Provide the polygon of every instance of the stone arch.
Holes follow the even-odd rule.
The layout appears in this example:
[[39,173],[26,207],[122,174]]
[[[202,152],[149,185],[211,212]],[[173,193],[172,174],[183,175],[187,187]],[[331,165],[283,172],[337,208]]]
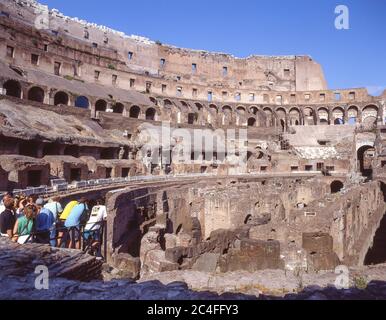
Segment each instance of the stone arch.
[[21,92],[22,94],[21,86],[19,82],[15,80],[7,80],[3,85],[3,87],[6,91],[6,95],[9,96],[17,98],[21,98]]
[[339,180],[337,180],[333,181],[330,185],[330,190],[332,194],[340,192],[344,187],[344,186],[343,182]]
[[263,109],[263,110],[265,114],[266,120],[266,127],[273,127],[275,124],[274,119],[274,115],[272,109],[271,109],[267,107]]
[[369,105],[362,109],[362,123],[366,125],[371,125],[375,123],[376,123],[378,115],[378,107],[374,105]]
[[129,116],[130,118],[134,118],[138,119],[140,115],[141,111],[140,107],[139,107],[135,105],[130,108]]
[[95,111],[106,112],[107,108],[107,102],[104,100],[101,99],[97,101],[95,105]]
[[316,119],[314,109],[310,107],[306,107],[303,109],[304,119],[304,124],[309,126],[311,125],[315,125],[316,123]]
[[42,103],[44,102],[45,94],[44,90],[41,87],[35,86],[31,88],[30,88],[28,92],[28,100],[37,102]]
[[318,109],[318,113],[319,123],[322,125],[329,125],[330,121],[330,119],[329,110],[327,108],[323,107],[322,107]]
[[69,97],[67,93],[62,91],[59,91],[55,93],[54,100],[54,105],[56,106],[61,104],[64,105],[68,105],[69,103]]
[[149,97],[150,101],[157,106],[158,106],[158,102],[156,98],[152,97]]
[[156,110],[153,108],[151,107],[146,110],[146,115],[145,113],[146,120],[155,121],[156,117]]
[[341,125],[345,124],[345,112],[343,108],[341,107],[335,107],[332,111],[332,115],[333,121],[335,125]]
[[166,99],[162,102],[164,103],[164,107],[172,107],[173,105],[174,104],[170,101],[172,100]]
[[227,105],[226,105],[222,107],[223,117],[222,124],[225,125],[230,125],[232,121],[232,113],[233,111],[231,107]]
[[355,106],[350,106],[348,109],[347,114],[348,112],[348,124],[351,125],[356,125],[358,123],[359,117],[359,108]]
[[258,114],[259,109],[255,106],[251,106],[249,109],[250,113],[256,115]]
[[357,154],[358,168],[362,175],[368,178],[371,178],[372,176],[373,171],[372,166],[372,161],[374,157],[375,149],[373,146],[367,145],[363,145],[365,146],[362,146],[358,149]]
[[289,121],[291,126],[294,126],[301,125],[301,114],[299,109],[297,108],[291,108],[289,112]]
[[75,107],[86,109],[88,109],[90,105],[89,100],[87,97],[83,96],[78,96],[75,101]]
[[116,103],[113,107],[113,113],[115,113],[122,114],[124,110],[124,105],[121,103]]
[[251,127],[255,127],[257,122],[255,118],[251,117],[248,119],[248,126]]

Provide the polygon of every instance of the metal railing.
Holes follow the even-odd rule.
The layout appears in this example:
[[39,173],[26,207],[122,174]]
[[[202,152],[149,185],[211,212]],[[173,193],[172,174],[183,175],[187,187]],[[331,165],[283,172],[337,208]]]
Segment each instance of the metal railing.
[[[30,243],[42,243],[39,237],[50,234],[50,237],[43,243],[49,244],[53,247],[61,248],[74,249],[80,250],[100,258],[105,262],[107,258],[107,221],[103,220],[103,221],[91,224],[90,223],[82,224],[72,227],[59,227],[55,226],[49,230],[36,232],[32,232],[25,241],[25,244]],[[53,231],[55,232],[55,236],[51,237]],[[55,245],[51,244],[55,242]]]

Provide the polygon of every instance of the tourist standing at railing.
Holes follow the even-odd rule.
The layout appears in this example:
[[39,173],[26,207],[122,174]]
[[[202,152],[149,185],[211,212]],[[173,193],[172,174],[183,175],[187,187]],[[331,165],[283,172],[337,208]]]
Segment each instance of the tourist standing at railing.
[[63,211],[63,209],[59,201],[60,201],[60,197],[54,197],[49,200],[49,202],[43,207],[46,209],[50,210],[53,214],[55,223],[51,230],[50,237],[51,238],[50,243],[52,247],[58,246],[57,245],[57,239],[56,241],[58,230],[61,226],[62,227],[59,221],[58,221],[60,216]]
[[65,207],[62,213],[57,221],[56,229],[58,230],[58,247],[66,246],[66,241],[68,237],[67,235],[67,231],[65,227],[65,222],[72,210],[79,202],[77,201],[70,201]]
[[20,244],[24,244],[28,242],[33,242],[32,234],[34,231],[35,220],[37,215],[37,207],[32,204],[28,204],[23,210],[23,216],[19,217],[16,222],[13,233],[14,233],[12,240]]
[[3,204],[5,209],[0,215],[0,228],[1,236],[3,237],[7,237],[12,238],[13,236],[13,232],[14,226],[16,222],[15,214],[13,210],[14,208],[14,199],[9,196],[5,196],[3,200]]
[[89,212],[88,204],[88,200],[85,198],[81,198],[79,202],[71,211],[68,217],[65,222],[65,226],[68,230],[67,234],[69,243],[68,247],[75,249],[80,249],[81,241],[81,224],[83,223],[85,224],[88,220],[88,210]]
[[55,221],[53,213],[49,210],[43,207],[44,205],[44,199],[40,198],[36,200],[36,206],[38,210],[38,213],[36,219],[36,231],[35,242],[43,244],[50,244],[50,233],[53,227],[54,227]]
[[101,230],[101,226],[103,222],[107,219],[107,209],[102,199],[96,201],[96,205],[92,208],[89,220],[86,224],[83,237],[84,237],[85,241],[90,241],[92,253],[95,253],[97,257],[100,256],[100,248]]

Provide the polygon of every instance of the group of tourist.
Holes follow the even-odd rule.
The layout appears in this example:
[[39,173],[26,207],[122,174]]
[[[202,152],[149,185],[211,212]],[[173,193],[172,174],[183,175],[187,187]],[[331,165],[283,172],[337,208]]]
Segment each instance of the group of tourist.
[[95,253],[99,252],[101,234],[101,227],[103,222],[107,217],[107,210],[102,200],[92,201],[85,198],[70,202],[63,208],[58,197],[52,197],[47,203],[43,198],[36,196],[18,196],[14,197],[8,193],[3,196],[0,205],[0,227],[1,237],[7,237],[20,244],[31,243],[31,242],[50,245],[54,247],[63,247],[67,248],[80,249],[82,237],[90,246],[91,251]]

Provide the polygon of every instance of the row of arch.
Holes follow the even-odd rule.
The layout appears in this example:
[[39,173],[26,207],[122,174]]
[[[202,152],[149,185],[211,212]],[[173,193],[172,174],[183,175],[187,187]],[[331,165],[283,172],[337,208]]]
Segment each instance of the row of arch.
[[[181,101],[177,104],[168,99],[160,100],[151,97],[150,100],[154,105],[154,107],[149,107],[143,111],[140,107],[135,105],[130,107],[128,111],[128,116],[132,118],[142,118],[148,120],[159,120],[162,116],[158,106],[162,103],[165,119],[169,116],[171,120],[178,123],[201,124],[234,125],[256,127],[283,127],[302,125],[307,125],[326,124],[330,125],[353,124],[365,122],[375,122],[378,116],[379,108],[375,105],[371,105],[361,108],[353,105],[347,108],[339,107],[307,107],[301,108],[297,107],[293,107],[288,110],[282,107],[277,108],[252,106],[248,107],[242,106],[235,106],[225,105],[219,108],[217,105],[212,103],[205,107],[200,103],[188,103]],[[125,110],[124,104],[118,102],[109,107],[107,100],[100,99],[95,102],[95,112],[105,112],[110,108],[113,113],[122,114]],[[3,85],[7,95],[19,98],[22,98],[22,89],[20,83],[14,80],[8,80]],[[31,86],[27,92],[27,100],[44,103],[45,99],[45,92],[40,86]],[[63,91],[58,91],[53,94],[53,105],[70,105],[70,98],[69,94]],[[77,96],[74,101],[74,106],[80,108],[87,109],[91,107],[90,100],[85,96]]]

